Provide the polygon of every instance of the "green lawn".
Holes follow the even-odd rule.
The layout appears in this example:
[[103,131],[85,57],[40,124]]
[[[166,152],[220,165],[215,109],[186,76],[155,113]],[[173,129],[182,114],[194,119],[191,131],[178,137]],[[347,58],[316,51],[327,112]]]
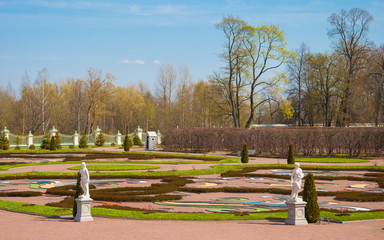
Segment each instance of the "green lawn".
[[369,162],[369,160],[360,159],[346,158],[296,158],[295,161],[298,162],[307,162],[326,163],[358,163]]
[[[236,216],[235,214],[223,213],[169,213],[163,212],[147,213],[140,211],[132,211],[111,209],[99,208],[92,208],[92,215],[96,216],[124,218],[141,219],[150,219],[173,220],[192,220],[209,221],[232,220],[270,220],[275,219],[283,221],[287,216],[287,212],[283,211],[279,212],[272,212],[250,213],[249,215],[241,216]],[[0,200],[0,209],[2,209],[20,212],[37,214],[47,216],[55,216],[72,215],[72,209],[65,209],[40,205],[36,205],[30,206],[24,203],[2,200]],[[331,217],[332,220],[341,221],[368,220],[366,219],[384,219],[384,211],[366,212],[359,212],[349,213],[349,216],[336,216],[337,213],[321,211],[321,217],[327,218]]]
[[[153,169],[157,169],[161,168],[157,166],[139,165],[87,165],[87,169],[91,171],[119,171],[138,170],[145,170]],[[81,169],[81,166],[76,166],[68,168],[70,170],[77,170],[77,171]]]

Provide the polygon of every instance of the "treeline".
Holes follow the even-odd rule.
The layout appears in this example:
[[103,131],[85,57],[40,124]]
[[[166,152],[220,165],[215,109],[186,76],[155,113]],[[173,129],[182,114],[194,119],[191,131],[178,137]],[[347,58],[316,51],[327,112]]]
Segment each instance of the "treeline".
[[[283,31],[274,25],[253,26],[242,19],[230,16],[224,18],[215,26],[223,33],[224,41],[222,57],[224,63],[223,70],[214,74],[211,79],[217,86],[222,97],[219,105],[231,118],[233,127],[249,127],[255,123],[259,123],[267,118],[272,123],[291,123],[299,126],[320,124],[324,126],[348,126],[352,123],[374,123],[378,125],[383,122],[384,104],[384,46],[378,47],[368,39],[369,26],[373,19],[372,15],[365,10],[355,8],[348,11],[342,10],[338,13],[334,13],[328,18],[329,26],[328,37],[333,40],[330,53],[314,53],[304,44],[295,52],[288,50]],[[280,72],[283,65],[287,66],[287,72]],[[282,115],[284,119],[279,118],[275,119],[275,115]]]
[[142,82],[135,86],[121,87],[113,84],[114,76],[96,69],[89,69],[87,79],[81,79],[69,78],[59,84],[48,81],[48,71],[44,69],[38,73],[35,81],[31,82],[27,73],[23,77],[24,83],[19,94],[10,89],[0,88],[0,125],[5,126],[13,133],[26,135],[30,130],[34,135],[45,133],[54,125],[61,133],[71,134],[76,130],[79,134],[89,133],[98,126],[106,133],[115,134],[119,129],[123,134],[133,132],[138,125],[146,131],[168,128],[200,126],[208,127],[227,123],[222,119],[217,117],[217,112],[212,98],[209,94],[211,88],[210,83],[203,81],[192,83],[189,71],[186,66],[182,66],[179,75],[172,65],[166,64],[160,66],[157,82],[157,91],[153,94]]
[[253,128],[249,129],[229,128],[205,128],[183,129],[170,129],[163,132],[162,143],[165,149],[169,151],[200,151],[204,152],[213,151],[226,151],[237,152],[242,149],[243,144],[247,144],[249,150],[255,150],[256,155],[287,155],[290,144],[294,144],[295,152],[308,156],[316,154],[330,155],[339,154],[345,154],[349,156],[370,155],[375,156],[384,154],[384,128],[377,128],[373,127],[363,128],[326,128],[300,127],[276,127],[274,128]]
[[161,130],[170,128],[213,127],[250,127],[254,124],[270,124],[283,123],[298,126],[348,126],[352,123],[375,123],[378,127],[384,120],[384,46],[378,47],[366,37],[373,18],[365,9],[352,9],[333,14],[328,19],[330,26],[329,37],[334,40],[331,53],[312,53],[304,43],[296,52],[288,50],[283,31],[274,25],[253,26],[241,19],[229,16],[222,19],[215,27],[223,32],[225,45],[221,57],[224,64],[220,71],[213,73],[207,80],[193,81],[187,66],[182,66],[177,71],[172,64],[161,64],[157,74],[155,90],[151,92],[143,83],[127,87],[117,86],[113,83],[114,75],[90,68],[86,79],[69,78],[59,83],[49,82],[47,69],[40,70],[33,82],[28,74],[23,75],[23,85],[19,93],[15,93],[11,88],[0,87],[0,126],[7,126],[13,133],[26,134],[29,130],[34,134],[46,133],[49,127],[54,125],[63,133],[71,133],[75,130],[81,134],[89,133],[98,126],[106,133],[116,133],[118,129],[123,133],[132,132],[139,125],[145,130]]

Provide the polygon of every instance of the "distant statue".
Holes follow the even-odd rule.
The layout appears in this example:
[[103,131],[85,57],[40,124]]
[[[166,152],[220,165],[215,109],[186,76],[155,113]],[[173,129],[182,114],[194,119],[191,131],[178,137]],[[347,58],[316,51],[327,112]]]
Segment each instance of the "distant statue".
[[84,194],[79,196],[79,198],[90,198],[89,190],[89,186],[90,178],[88,170],[86,167],[86,164],[83,162],[82,161],[80,172],[81,176],[81,180],[80,183],[83,190]]
[[299,163],[295,163],[295,167],[292,172],[291,175],[292,191],[290,199],[292,201],[298,201],[302,199],[298,197],[298,195],[301,190],[302,179],[304,176],[304,175],[301,168]]

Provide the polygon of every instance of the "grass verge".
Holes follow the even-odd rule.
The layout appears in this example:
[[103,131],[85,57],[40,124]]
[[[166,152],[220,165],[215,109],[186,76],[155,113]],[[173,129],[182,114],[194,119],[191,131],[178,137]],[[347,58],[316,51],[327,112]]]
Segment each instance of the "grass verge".
[[[241,216],[236,216],[235,214],[221,213],[174,213],[156,212],[148,214],[141,211],[133,211],[110,209],[96,207],[92,209],[92,216],[113,217],[135,219],[147,219],[170,220],[190,220],[209,221],[232,220],[270,220],[275,219],[284,220],[287,216],[287,212],[283,211],[279,212],[272,212],[250,213],[249,215]],[[71,215],[73,209],[65,209],[54,207],[38,205],[27,204],[19,202],[0,200],[0,209],[2,209],[20,212],[29,213],[47,216],[56,216]],[[351,213],[347,216],[335,216],[339,214],[337,213],[325,211],[322,211],[320,216],[325,218],[329,217],[333,220],[340,221],[352,221],[359,220],[380,219],[384,219],[384,211],[362,212],[355,212]]]

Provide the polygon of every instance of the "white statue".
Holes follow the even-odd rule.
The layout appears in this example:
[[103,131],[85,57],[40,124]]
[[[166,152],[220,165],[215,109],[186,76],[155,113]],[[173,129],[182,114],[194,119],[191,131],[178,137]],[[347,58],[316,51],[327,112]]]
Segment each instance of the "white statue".
[[86,164],[83,162],[82,161],[82,166],[80,170],[81,178],[81,179],[80,183],[83,190],[84,194],[79,196],[79,198],[90,198],[89,190],[89,186],[90,178],[88,170],[86,167]]
[[290,201],[302,201],[302,199],[298,197],[298,195],[301,190],[302,179],[304,176],[304,175],[301,168],[299,163],[295,163],[295,167],[292,172],[291,175],[292,191],[290,199]]

